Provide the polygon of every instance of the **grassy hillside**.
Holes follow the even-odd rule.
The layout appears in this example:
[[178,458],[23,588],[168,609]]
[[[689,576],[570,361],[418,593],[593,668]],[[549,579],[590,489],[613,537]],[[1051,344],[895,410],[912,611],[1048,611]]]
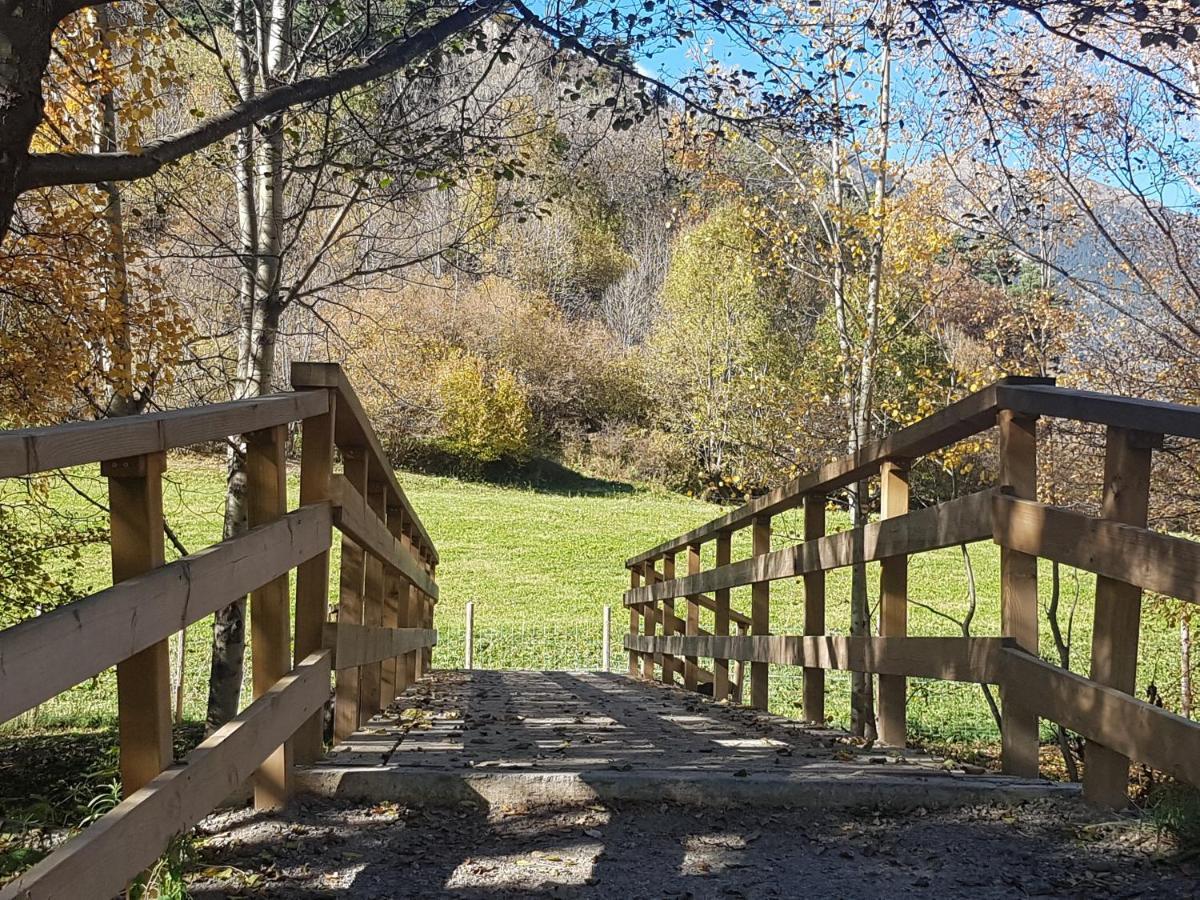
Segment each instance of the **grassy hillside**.
[[[476,603],[476,665],[488,667],[599,667],[603,605],[613,606],[614,668],[625,666],[619,638],[629,622],[619,600],[629,578],[622,565],[624,558],[718,514],[718,507],[677,496],[639,491],[625,485],[594,481],[566,473],[555,490],[495,486],[407,474],[401,480],[441,551],[438,666],[462,665],[463,612],[467,600]],[[170,524],[191,551],[219,538],[223,483],[219,459],[182,455],[171,458],[165,500]],[[963,554],[956,548],[912,559],[910,633],[957,636],[968,602]],[[977,686],[912,681],[909,718],[916,732],[955,739],[990,739],[996,734]],[[108,725],[115,719],[114,676],[110,672],[27,715],[8,728]],[[1139,687],[1154,679],[1168,692],[1177,677],[1178,655],[1173,632],[1147,605]],[[998,634],[998,550],[982,543],[969,551],[980,603],[971,628],[975,635]],[[1086,670],[1090,633],[1093,579],[1063,571],[1063,616],[1076,604],[1073,640],[1074,668]],[[201,622],[189,631],[185,682],[187,719],[203,719],[208,662],[208,622]],[[94,469],[74,472],[75,491],[60,482],[51,489],[54,503],[83,517],[101,515],[80,493],[103,499],[105,487]],[[798,581],[776,583],[773,589],[773,631],[798,634],[802,629],[802,595]],[[828,629],[836,634],[848,631],[848,571],[830,575]],[[106,546],[89,547],[77,569],[81,585],[94,589],[109,582]],[[800,680],[790,669],[773,672],[772,707],[780,713],[795,712]],[[847,676],[830,672],[830,713],[841,721],[847,713]],[[795,539],[802,522],[795,512],[775,519],[776,546]],[[749,588],[734,591],[734,606],[748,612]],[[1043,655],[1057,660],[1048,629],[1043,625]],[[1050,568],[1044,563],[1041,584],[1044,604],[1050,596]],[[748,554],[748,534],[735,541],[734,559]],[[845,528],[845,517],[832,513],[831,529]],[[291,472],[290,489],[295,504],[296,472]],[[871,571],[872,592],[878,576]]]

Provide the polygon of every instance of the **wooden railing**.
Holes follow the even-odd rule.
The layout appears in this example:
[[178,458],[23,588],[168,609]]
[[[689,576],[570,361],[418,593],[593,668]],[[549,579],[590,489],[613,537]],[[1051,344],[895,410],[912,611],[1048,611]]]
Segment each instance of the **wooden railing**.
[[[323,713],[335,678],[334,740],[343,740],[427,670],[436,635],[432,627],[437,550],[397,480],[352,389],[336,364],[298,363],[292,368],[293,393],[137,417],[0,433],[0,479],[97,462],[108,483],[113,586],[0,632],[0,721],[6,721],[114,665],[117,669],[120,763],[124,800],[113,810],[0,890],[0,898],[112,897],[161,854],[169,842],[251,781],[257,808],[275,808],[288,801],[294,762],[311,763],[324,754]],[[173,634],[249,593],[253,702],[178,763],[172,759],[168,641]],[[167,450],[239,436],[245,436],[248,531],[169,564],[164,562],[162,482]],[[299,508],[287,510],[285,441],[288,424],[302,423]],[[330,549],[334,527],[342,534],[337,616],[329,622]],[[289,576],[296,569],[294,642]],[[343,474],[334,474],[335,446],[343,460]]]
[[[1200,438],[1200,409],[1058,388],[1048,380],[1009,377],[850,456],[830,463],[689,532],[630,559],[631,587],[624,599],[630,611],[629,675],[673,681],[681,669],[685,688],[712,679],[714,698],[730,696],[729,660],[750,662],[750,705],[766,708],[770,665],[803,666],[803,712],[808,721],[825,720],[824,670],[839,669],[877,673],[880,740],[895,747],[904,745],[907,676],[998,684],[1002,699],[1002,766],[1011,775],[1038,775],[1038,718],[1059,723],[1088,739],[1083,793],[1097,805],[1125,805],[1131,759],[1200,786],[1200,724],[1131,697],[1135,684],[1142,589],[1200,603],[1200,544],[1146,529],[1151,455],[1166,435]],[[1002,637],[920,637],[908,635],[908,557],[912,554],[991,539],[1000,545]],[[1036,421],[1042,415],[1108,426],[1101,517],[1097,518],[1037,502]],[[1074,674],[1038,658],[1037,561],[1041,557],[1097,573],[1090,678]],[[999,485],[990,489],[922,509],[910,509],[907,476],[912,460],[991,428],[998,430]],[[831,570],[873,560],[880,563],[879,637],[826,635],[825,574]],[[872,476],[880,479],[881,518],[856,530],[826,535],[826,508],[830,492]],[[801,577],[804,585],[804,635],[771,635],[770,623],[772,581]],[[780,549],[771,548],[771,517],[799,506],[804,510],[804,542]],[[730,609],[730,589],[751,585],[750,634],[730,635],[730,622],[747,622]],[[752,530],[752,557],[732,562],[731,536],[745,527]],[[701,571],[701,548],[715,541],[715,568]],[[699,629],[701,606],[715,611],[711,635]],[[687,574],[676,574],[676,555],[687,552]],[[686,598],[686,617],[676,615],[676,599]],[[698,663],[711,658],[711,675]]]

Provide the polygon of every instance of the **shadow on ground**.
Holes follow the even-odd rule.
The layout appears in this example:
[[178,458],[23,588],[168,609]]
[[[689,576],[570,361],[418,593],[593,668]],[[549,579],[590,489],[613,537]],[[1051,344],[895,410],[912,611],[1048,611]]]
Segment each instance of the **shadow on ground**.
[[519,896],[581,897],[896,897],[989,898],[1039,896],[1194,897],[1197,871],[1156,858],[1152,837],[1135,828],[1106,828],[1076,803],[1036,801],[1017,808],[983,807],[892,817],[865,810],[831,814],[706,810],[666,806],[596,804],[570,809],[491,808],[468,803],[452,810],[329,802],[302,804],[284,816],[263,819],[246,812],[213,817],[206,828],[220,830],[202,848],[209,876],[192,884],[193,898],[227,897],[252,888],[253,896],[382,898],[450,896],[468,898]]

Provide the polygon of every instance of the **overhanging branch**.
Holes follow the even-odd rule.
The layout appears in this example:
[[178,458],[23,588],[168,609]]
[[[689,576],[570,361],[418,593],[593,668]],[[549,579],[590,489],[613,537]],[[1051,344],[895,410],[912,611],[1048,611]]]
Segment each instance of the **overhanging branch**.
[[301,104],[313,102],[354,88],[397,71],[435,49],[451,37],[465,31],[505,5],[504,0],[478,0],[409,37],[384,49],[368,62],[322,76],[305,79],[267,91],[189,129],[149,143],[139,151],[89,154],[64,153],[30,154],[19,184],[19,191],[48,186],[134,180],[153,175],[166,165],[207,147],[268,116]]

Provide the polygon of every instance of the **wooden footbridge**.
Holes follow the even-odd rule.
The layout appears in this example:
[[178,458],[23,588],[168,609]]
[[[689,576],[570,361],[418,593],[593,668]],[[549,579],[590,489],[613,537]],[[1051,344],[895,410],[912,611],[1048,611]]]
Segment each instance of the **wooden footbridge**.
[[[292,393],[125,419],[0,433],[0,478],[99,462],[109,487],[113,587],[0,632],[0,720],[6,721],[112,666],[117,666],[123,803],[0,890],[0,897],[112,897],[156,859],[172,840],[250,784],[258,809],[281,808],[296,790],[455,802],[465,794],[498,803],[518,789],[555,803],[595,796],[721,804],[744,796],[759,804],[879,803],[896,794],[918,804],[1038,789],[1038,720],[1058,722],[1088,739],[1084,795],[1098,805],[1124,804],[1131,760],[1200,785],[1200,725],[1133,697],[1143,589],[1200,603],[1200,544],[1147,529],[1151,456],[1166,434],[1200,439],[1200,409],[1066,390],[1032,379],[1005,379],[869,447],[628,560],[629,677],[582,673],[430,673],[438,556],[344,374],[334,365],[302,363],[292,369]],[[253,702],[180,761],[172,758],[167,641],[174,633],[249,593]],[[167,450],[211,444],[244,437],[250,530],[183,559],[164,565],[162,480]],[[907,633],[907,559],[917,553],[986,539],[1001,545],[1001,637],[922,637]],[[911,677],[990,683],[1001,689],[1004,777],[947,772],[905,746],[906,680]],[[1037,502],[1037,421],[1042,416],[1094,423],[1108,428],[1101,514],[1096,518]],[[1093,571],[1098,576],[1090,678],[1071,673],[1038,658],[1037,558]],[[923,509],[910,509],[907,475],[912,460],[994,427],[999,437],[998,486]],[[856,748],[825,727],[824,673],[829,668],[876,673],[881,750]],[[880,563],[879,637],[845,637],[826,633],[825,574],[870,560]],[[870,477],[881,480],[881,518],[858,530],[825,534],[828,495]],[[765,714],[772,666],[802,668],[804,724]],[[804,580],[804,634],[771,633],[772,582]],[[299,506],[287,509],[285,439],[298,422],[301,448]],[[772,548],[772,517],[803,507],[804,541]],[[329,610],[331,545],[336,532],[342,540],[335,615]],[[733,561],[731,535],[751,529],[752,556]],[[731,590],[750,586],[749,611],[732,609]],[[332,703],[332,753],[327,754],[323,711]],[[424,728],[414,733],[405,705],[424,712]],[[703,545],[715,543],[715,566],[703,569]]]

